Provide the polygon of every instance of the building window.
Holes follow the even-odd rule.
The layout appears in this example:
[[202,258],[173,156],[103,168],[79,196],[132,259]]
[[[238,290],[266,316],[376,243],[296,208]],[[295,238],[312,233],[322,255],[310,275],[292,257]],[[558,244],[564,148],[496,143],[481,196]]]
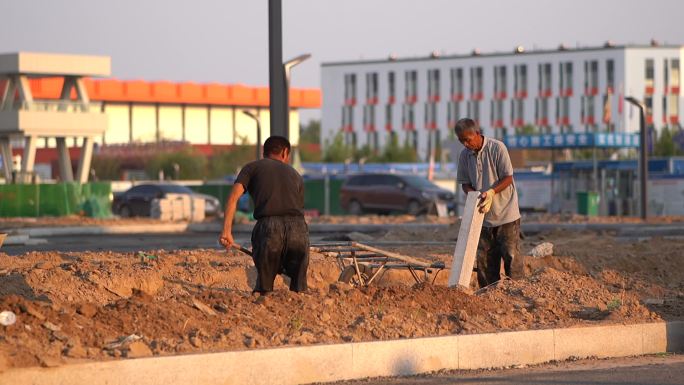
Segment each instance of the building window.
[[364,130],[370,132],[375,131],[375,105],[365,105],[363,112],[363,118]]
[[385,129],[388,131],[393,131],[393,105],[389,104],[385,106]]
[[538,66],[538,79],[539,77],[538,86],[538,90],[540,97],[551,97],[552,81],[552,67],[551,63],[539,63]]
[[653,95],[649,95],[644,98],[645,110],[645,115],[646,124],[650,126],[653,125]]
[[417,100],[417,70],[405,71],[405,102],[409,104],[415,103]]
[[432,69],[428,71],[428,101],[433,102],[438,102],[440,99],[440,69]]
[[595,131],[596,126],[595,111],[595,97],[592,95],[586,95],[584,98],[584,122],[586,126],[586,131],[591,132]]
[[[680,85],[680,60],[676,58],[672,58],[670,62],[671,67],[670,74],[670,81],[671,87],[679,87]],[[678,89],[677,92],[672,92],[675,93],[679,93]]]
[[614,60],[609,58],[606,62],[606,71],[607,87],[607,91],[611,93],[614,92],[615,86],[615,69]]
[[569,122],[570,110],[570,97],[562,98],[561,105],[561,129],[563,133],[573,133],[572,127]]
[[425,128],[429,130],[433,130],[437,128],[437,103],[431,103],[429,102],[425,104]]
[[483,89],[483,67],[471,67],[470,70],[470,91],[472,99],[482,99]]
[[404,104],[402,110],[402,126],[404,130],[410,131],[415,130],[415,104]]
[[461,117],[460,106],[461,103],[459,101],[455,101],[451,100],[447,105],[447,126],[450,130],[453,129],[456,123]]
[[528,86],[527,85],[527,65],[525,64],[514,65],[514,92],[516,98],[525,98],[527,95]]
[[467,117],[468,117],[479,123],[480,121],[480,101],[476,100],[469,100],[467,104]]
[[374,72],[372,73],[366,73],[366,104],[376,104],[378,100],[378,74]]
[[598,92],[598,61],[584,61],[584,68],[585,74],[584,79],[585,95],[596,95]]
[[456,101],[458,100],[462,100],[463,96],[463,68],[452,68],[450,71],[450,89],[451,99]]
[[559,64],[559,94],[562,96],[572,96],[573,80],[573,66],[572,62],[563,62]]
[[559,98],[556,99],[556,121],[562,133],[568,132],[569,120],[569,100],[573,93],[573,62],[561,62],[559,65]]
[[598,89],[599,79],[598,61],[591,61],[591,67],[590,65],[591,73],[591,80],[590,84],[593,90],[594,89]]
[[391,70],[388,74],[388,103],[392,105],[395,101],[396,95],[396,93],[395,72]]
[[680,60],[677,58],[672,58],[670,61],[670,92],[668,92],[669,98],[669,105],[668,109],[669,115],[669,124],[679,124],[679,104],[680,82]]
[[525,125],[524,108],[524,99],[511,99],[511,124],[513,127],[520,128]]
[[506,92],[507,88],[506,71],[506,66],[502,65],[503,66],[496,66],[493,68],[494,74],[494,99],[502,99],[507,97]]
[[342,107],[342,130],[346,132],[349,132],[354,131],[353,124],[353,106],[352,106],[347,105]]
[[345,104],[352,105],[356,104],[356,74],[344,74],[344,86]]
[[645,85],[647,89],[647,93],[653,93],[654,83],[654,59],[646,59],[645,62]]

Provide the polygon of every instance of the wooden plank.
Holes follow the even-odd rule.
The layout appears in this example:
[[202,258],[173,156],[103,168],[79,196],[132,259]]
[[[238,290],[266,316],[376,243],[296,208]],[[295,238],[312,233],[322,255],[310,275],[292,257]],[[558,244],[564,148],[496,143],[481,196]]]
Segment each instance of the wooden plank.
[[411,257],[387,251],[356,242],[352,242],[352,246],[353,246],[372,252],[391,258],[397,259],[413,265],[424,267],[430,267],[431,264]]
[[484,214],[480,213],[477,207],[479,192],[475,191],[468,193],[462,218],[456,245],[450,274],[448,284],[451,287],[457,285],[467,288],[469,287],[476,258],[477,248],[481,231]]

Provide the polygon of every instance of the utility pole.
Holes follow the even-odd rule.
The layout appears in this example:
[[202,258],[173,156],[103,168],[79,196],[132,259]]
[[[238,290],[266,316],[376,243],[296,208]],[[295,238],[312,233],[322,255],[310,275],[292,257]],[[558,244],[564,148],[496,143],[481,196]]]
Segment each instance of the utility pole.
[[643,102],[631,96],[625,98],[626,101],[640,109],[640,132],[639,163],[640,191],[640,203],[641,219],[646,220],[648,216],[648,209],[647,205],[648,201],[647,183],[648,179],[648,152],[647,137],[645,119],[646,108]]
[[282,55],[282,0],[269,0],[269,76],[270,98],[270,127],[271,135],[276,135],[283,136],[289,139],[289,132],[286,131],[286,123],[288,118],[285,76]]

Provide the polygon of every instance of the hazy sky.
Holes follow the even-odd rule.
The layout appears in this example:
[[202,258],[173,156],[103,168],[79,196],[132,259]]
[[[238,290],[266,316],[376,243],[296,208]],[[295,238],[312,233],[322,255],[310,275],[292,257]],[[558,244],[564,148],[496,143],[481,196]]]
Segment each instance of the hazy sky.
[[[399,57],[426,56],[435,49],[447,54],[466,53],[477,47],[483,52],[512,50],[516,44],[531,48],[555,48],[562,42],[569,46],[597,46],[610,39],[618,43],[648,43],[651,38],[670,44],[684,44],[684,31],[681,27],[684,4],[682,0],[576,0],[569,1],[531,0],[467,1],[453,0],[283,0],[284,60],[308,52],[314,57],[293,70],[292,85],[296,87],[318,87],[320,82],[320,63],[330,61],[381,58],[395,52]],[[268,85],[268,0],[0,0],[0,52],[11,52],[19,50],[111,55],[114,78],[129,79],[236,83]]]

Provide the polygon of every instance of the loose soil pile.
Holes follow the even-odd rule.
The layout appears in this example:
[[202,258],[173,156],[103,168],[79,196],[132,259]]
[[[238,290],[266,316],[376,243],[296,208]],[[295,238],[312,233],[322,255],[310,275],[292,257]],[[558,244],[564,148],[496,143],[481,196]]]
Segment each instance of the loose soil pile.
[[[360,289],[336,281],[339,271],[334,259],[313,253],[309,272],[310,292],[300,294],[288,292],[284,281],[278,277],[277,290],[266,297],[250,294],[256,275],[249,257],[232,251],[202,250],[178,251],[148,250],[141,253],[90,252],[76,253],[30,253],[14,257],[0,253],[0,311],[9,310],[17,314],[17,323],[0,329],[0,368],[31,366],[50,366],[83,361],[259,348],[286,345],[299,345],[559,327],[608,323],[633,323],[684,318],[684,271],[681,267],[682,241],[661,239],[623,244],[608,234],[584,233],[551,233],[524,240],[523,252],[542,241],[554,242],[556,255],[540,259],[524,257],[516,263],[516,278],[479,291],[446,288],[447,271],[438,274],[435,284],[416,284],[406,272],[390,272],[375,286]],[[388,249],[428,260],[443,260],[450,266],[453,245],[423,247],[419,244]],[[435,233],[410,234],[408,240],[431,240]]]

